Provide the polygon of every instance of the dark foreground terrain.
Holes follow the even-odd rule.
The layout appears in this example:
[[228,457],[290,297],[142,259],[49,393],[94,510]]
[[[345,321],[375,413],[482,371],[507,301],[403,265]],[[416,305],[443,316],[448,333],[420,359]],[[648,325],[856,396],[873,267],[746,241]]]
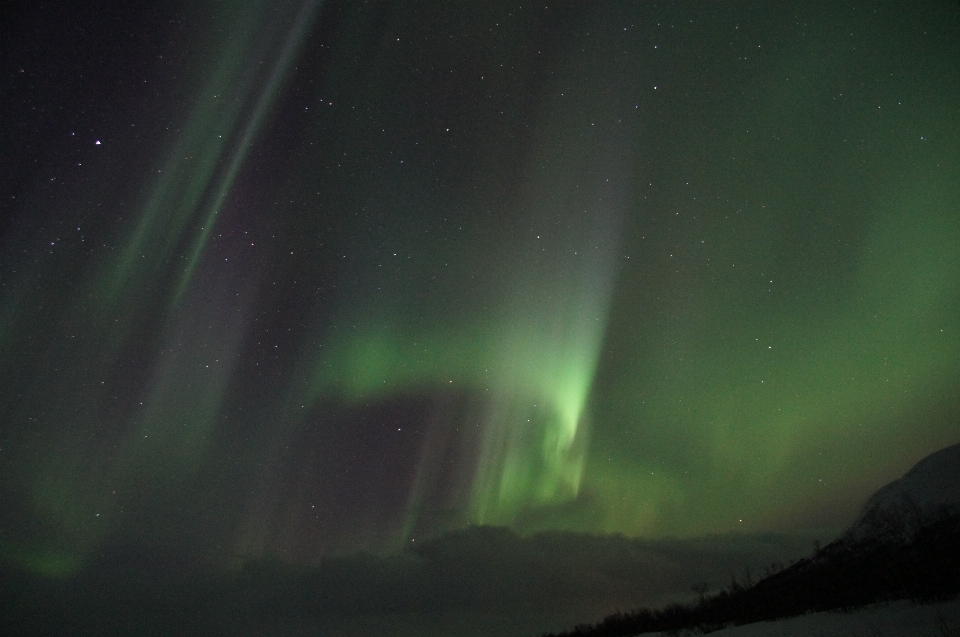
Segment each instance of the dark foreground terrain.
[[582,625],[550,637],[624,637],[649,632],[688,630],[710,632],[727,627],[830,610],[856,608],[883,601],[904,600],[927,602],[950,599],[960,594],[960,515],[955,508],[946,507],[928,516],[908,498],[894,505],[870,508],[858,524],[842,537],[822,548],[817,548],[811,556],[785,568],[778,564],[771,565],[764,578],[753,584],[747,576],[732,579],[727,588],[709,597],[703,587],[693,587],[702,594],[699,602],[691,605],[674,604],[657,610],[643,609],[612,615],[593,625]]

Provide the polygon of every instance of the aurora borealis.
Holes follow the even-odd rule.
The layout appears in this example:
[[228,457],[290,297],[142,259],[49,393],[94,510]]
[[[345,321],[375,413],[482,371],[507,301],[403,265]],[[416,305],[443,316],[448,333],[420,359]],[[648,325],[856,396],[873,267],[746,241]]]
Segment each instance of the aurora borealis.
[[120,543],[180,553],[215,569],[270,555],[300,565],[359,550],[388,552],[474,524],[658,538],[843,528],[869,494],[925,455],[960,440],[960,10],[955,3],[550,3],[345,2],[237,0],[92,6],[36,3],[12,9],[4,21],[0,132],[0,561],[44,575],[71,576]]

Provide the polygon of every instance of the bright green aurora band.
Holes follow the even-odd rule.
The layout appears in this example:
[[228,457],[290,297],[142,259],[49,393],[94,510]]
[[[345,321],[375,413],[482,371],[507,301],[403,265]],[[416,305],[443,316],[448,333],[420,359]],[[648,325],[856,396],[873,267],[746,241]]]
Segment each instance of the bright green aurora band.
[[[457,32],[458,18],[398,7],[379,22],[359,8],[342,8],[333,22],[319,2],[204,3],[197,13],[199,63],[161,160],[140,175],[117,159],[60,207],[90,219],[99,200],[125,220],[92,251],[66,247],[41,261],[5,261],[0,346],[7,418],[0,477],[19,493],[3,515],[3,560],[49,575],[73,574],[114,538],[198,545],[222,562],[270,553],[305,562],[339,550],[397,548],[418,535],[471,523],[502,524],[524,531],[555,528],[655,537],[841,526],[871,490],[960,435],[960,54],[926,34],[945,9],[934,3],[891,44],[890,23],[841,12],[835,22],[860,29],[813,25],[810,40],[712,33],[727,17],[662,32],[625,9],[582,10],[539,40],[540,18],[514,24],[496,41],[408,42],[421,34]],[[401,426],[377,429],[383,456],[342,458],[344,428],[367,436],[369,413],[401,413],[407,400],[426,405],[416,439]],[[376,498],[361,490],[396,465],[403,494],[388,505],[315,505]],[[138,179],[138,204],[119,200],[109,184]],[[454,88],[430,65],[473,73]],[[338,36],[325,48],[310,43],[329,23]],[[474,6],[467,23],[498,20]],[[328,494],[350,482],[350,496]]]

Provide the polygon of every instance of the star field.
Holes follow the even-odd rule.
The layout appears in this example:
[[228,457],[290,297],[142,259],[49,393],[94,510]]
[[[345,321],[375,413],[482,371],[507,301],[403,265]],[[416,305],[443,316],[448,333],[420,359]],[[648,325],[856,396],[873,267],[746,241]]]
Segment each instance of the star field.
[[692,4],[355,3],[250,0],[93,9],[55,5],[13,9],[4,29],[0,187],[0,560],[46,574],[74,574],[115,543],[162,547],[219,567],[269,555],[300,564],[356,550],[389,551],[472,524],[504,525],[520,532],[555,529],[655,538],[843,527],[868,493],[960,435],[960,59],[957,6],[947,3]]

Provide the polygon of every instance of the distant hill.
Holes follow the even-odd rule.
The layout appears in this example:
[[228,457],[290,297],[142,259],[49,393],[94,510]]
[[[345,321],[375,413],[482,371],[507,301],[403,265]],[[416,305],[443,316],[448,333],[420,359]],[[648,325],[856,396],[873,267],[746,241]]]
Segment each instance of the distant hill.
[[913,523],[918,524],[951,509],[960,509],[960,442],[931,454],[918,462],[901,478],[893,481],[882,487],[868,499],[859,518],[852,525],[850,532],[856,534],[869,533],[878,515],[887,516],[918,517]]
[[923,509],[924,514],[934,514],[936,510],[945,506],[960,506],[960,442],[934,453],[917,462],[903,477],[884,486],[868,499],[865,510],[875,506],[883,507],[898,503],[904,498],[909,498]]

